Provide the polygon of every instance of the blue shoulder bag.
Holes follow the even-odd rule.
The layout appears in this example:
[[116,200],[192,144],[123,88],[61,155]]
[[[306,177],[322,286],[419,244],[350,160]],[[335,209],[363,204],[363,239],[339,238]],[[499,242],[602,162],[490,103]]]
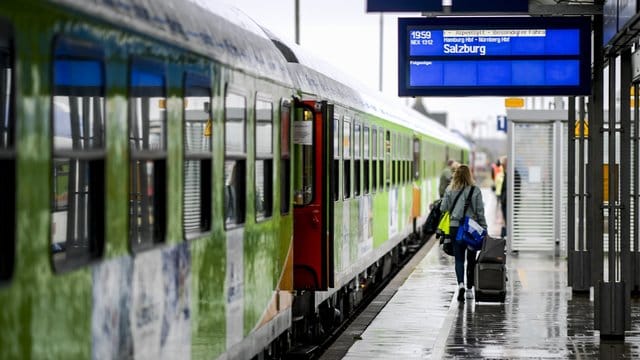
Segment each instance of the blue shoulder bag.
[[[469,247],[474,250],[480,250],[482,247],[482,243],[487,233],[486,230],[471,217],[465,215],[460,224],[456,236],[456,241],[462,241]],[[476,186],[472,186],[465,203],[463,214],[466,214],[468,208],[470,204],[472,196]]]

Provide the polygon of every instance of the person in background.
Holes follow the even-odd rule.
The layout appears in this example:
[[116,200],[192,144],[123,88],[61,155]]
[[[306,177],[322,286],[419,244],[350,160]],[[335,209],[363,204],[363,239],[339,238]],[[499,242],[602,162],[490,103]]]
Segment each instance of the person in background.
[[492,189],[492,191],[496,192],[498,188],[498,179],[497,177],[502,173],[502,169],[499,158],[493,163],[491,163],[491,178],[493,182]]
[[[498,194],[500,202],[504,220],[504,225],[501,232],[501,237],[506,237],[507,217],[507,185],[508,181],[507,177],[508,165],[508,160],[506,156],[502,156],[500,160],[502,165],[504,177],[500,190],[500,193]],[[520,181],[521,181],[519,173],[514,169],[514,190],[520,190]]]
[[[484,205],[481,190],[476,187],[468,165],[461,164],[454,171],[451,184],[446,191],[440,207],[442,214],[449,209],[450,215],[450,236],[455,237],[459,226],[464,217],[468,216],[472,218],[481,226],[486,230],[487,225],[484,213]],[[463,242],[457,241],[453,241],[454,246],[455,270],[457,281],[459,287],[457,299],[460,303],[465,300],[464,271],[465,256],[467,262],[466,277],[467,275],[466,298],[473,299],[474,270],[477,251],[469,249]],[[463,213],[466,200],[472,188],[474,188],[470,203],[465,214]],[[457,196],[461,191],[462,193],[459,198],[454,207],[454,203]]]
[[443,170],[440,176],[439,183],[439,194],[440,198],[444,198],[445,192],[451,181],[453,173],[459,165],[455,160],[451,159],[447,161],[447,166]]

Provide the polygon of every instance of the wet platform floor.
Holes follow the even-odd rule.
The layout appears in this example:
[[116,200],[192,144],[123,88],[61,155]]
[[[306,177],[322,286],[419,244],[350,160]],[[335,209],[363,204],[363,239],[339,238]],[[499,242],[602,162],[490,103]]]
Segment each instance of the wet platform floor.
[[632,330],[627,332],[623,342],[604,342],[593,327],[593,295],[574,295],[567,285],[567,263],[565,259],[551,254],[531,253],[509,254],[507,264],[508,268],[507,297],[505,303],[476,303],[470,300],[459,304],[455,298],[456,286],[453,258],[445,255],[433,239],[416,256],[404,274],[400,274],[360,318],[355,320],[339,339],[322,355],[321,359],[556,359],[605,359],[640,358],[640,301],[632,299]]

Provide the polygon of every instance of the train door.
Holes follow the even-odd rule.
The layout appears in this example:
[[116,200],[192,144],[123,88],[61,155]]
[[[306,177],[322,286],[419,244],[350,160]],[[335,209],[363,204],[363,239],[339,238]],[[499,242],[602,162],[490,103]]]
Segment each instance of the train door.
[[330,198],[330,191],[337,180],[330,176],[333,156],[331,143],[333,130],[333,106],[325,102],[305,101],[297,101],[293,126],[293,157],[294,221],[294,289],[324,290],[333,285],[333,207]]

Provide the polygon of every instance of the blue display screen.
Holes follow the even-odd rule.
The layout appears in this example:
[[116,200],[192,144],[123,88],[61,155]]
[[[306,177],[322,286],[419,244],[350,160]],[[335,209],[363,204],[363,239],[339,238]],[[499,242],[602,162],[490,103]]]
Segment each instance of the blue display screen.
[[409,19],[399,19],[399,96],[504,95],[588,95],[590,91],[590,24],[588,19],[574,18],[422,18]]

